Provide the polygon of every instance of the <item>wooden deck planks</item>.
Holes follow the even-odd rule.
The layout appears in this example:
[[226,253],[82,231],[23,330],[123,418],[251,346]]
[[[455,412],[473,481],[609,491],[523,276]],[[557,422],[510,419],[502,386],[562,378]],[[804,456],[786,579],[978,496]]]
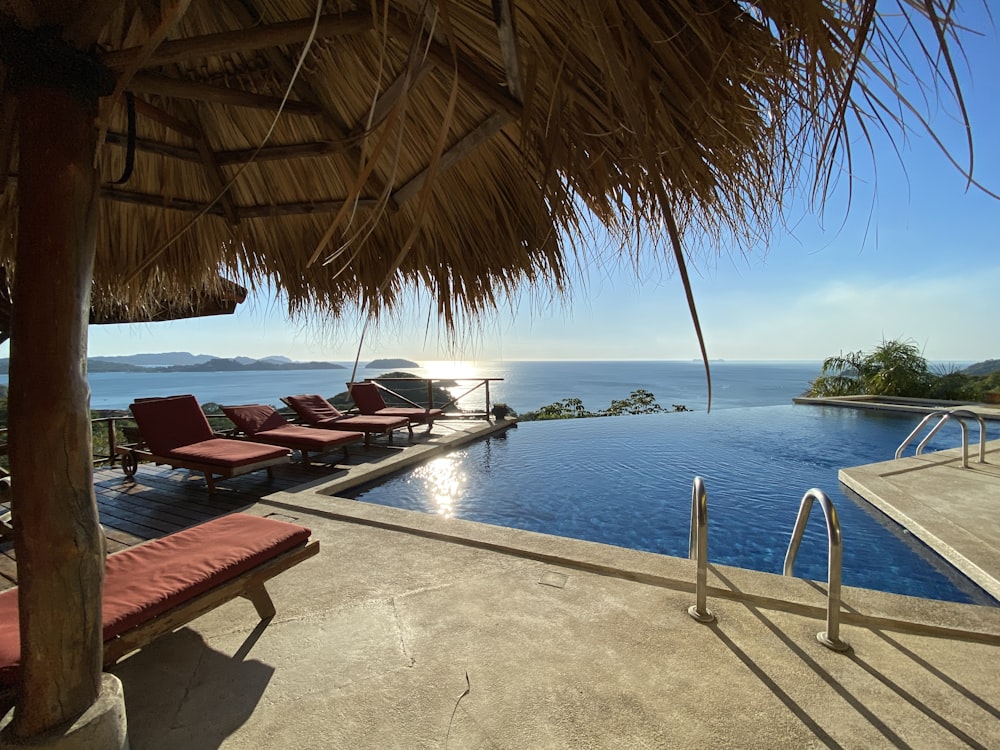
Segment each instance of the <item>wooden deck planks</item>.
[[[391,446],[379,441],[368,448],[352,448],[346,458],[338,450],[315,458],[306,466],[297,461],[274,468],[270,478],[264,470],[219,481],[215,492],[209,493],[204,477],[200,473],[149,463],[141,463],[134,479],[126,477],[119,466],[95,467],[94,486],[100,521],[104,530],[109,553],[192,526],[218,516],[248,507],[267,495],[325,478],[335,479],[351,466],[380,463],[412,445],[426,442],[431,436],[421,434],[412,439]],[[16,585],[16,562],[11,539],[0,539],[0,591]],[[478,423],[466,422],[459,429],[466,431]],[[448,428],[448,422],[436,422],[438,428]]]
[[[101,523],[107,542],[107,552],[112,553],[145,541],[163,536],[254,504],[263,496],[336,473],[338,469],[335,463],[326,464],[316,461],[306,467],[298,463],[275,467],[271,479],[262,471],[220,481],[214,493],[209,493],[204,477],[199,473],[140,463],[135,479],[127,478],[119,467],[99,467],[94,469],[95,493]],[[0,591],[16,586],[17,572],[12,540],[4,539],[0,541]]]

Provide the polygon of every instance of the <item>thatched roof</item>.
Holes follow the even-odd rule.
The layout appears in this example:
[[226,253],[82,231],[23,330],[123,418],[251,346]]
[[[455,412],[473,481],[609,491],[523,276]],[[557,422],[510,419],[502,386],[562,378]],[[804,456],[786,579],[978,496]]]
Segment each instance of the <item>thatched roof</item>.
[[[322,1],[314,33],[315,3],[305,0],[223,0],[195,3],[141,0],[122,3],[102,24],[99,58],[114,72],[115,94],[103,100],[99,165],[102,180],[95,305],[135,302],[143,295],[185,294],[221,273],[254,288],[271,285],[287,293],[292,311],[390,308],[408,284],[429,288],[445,320],[492,305],[496,290],[513,291],[525,282],[561,289],[574,254],[590,243],[584,224],[594,215],[628,253],[641,241],[679,256],[683,233],[759,238],[797,176],[812,175],[820,192],[830,169],[846,160],[843,126],[857,103],[883,117],[893,109],[867,98],[867,85],[911,67],[871,2],[682,0],[659,2],[632,0],[451,0],[447,3]],[[0,258],[10,265],[16,231],[16,79],[39,53],[38,36],[18,36],[46,21],[46,3],[1,1],[3,103],[0,121]],[[925,59],[945,72],[928,85],[952,80],[936,49],[951,33],[944,0],[898,3],[932,41]],[[130,138],[126,92],[135,99],[135,168],[125,184],[111,184],[123,172]]]
[[[145,323],[232,314],[238,305],[246,300],[247,290],[227,279],[219,278],[210,281],[210,290],[200,287],[189,290],[187,296],[174,296],[158,299],[150,297],[142,304],[123,305],[107,301],[96,310],[92,308],[88,315],[90,325],[105,325],[129,323]],[[0,345],[9,339],[13,309],[12,291],[5,268],[0,267]]]

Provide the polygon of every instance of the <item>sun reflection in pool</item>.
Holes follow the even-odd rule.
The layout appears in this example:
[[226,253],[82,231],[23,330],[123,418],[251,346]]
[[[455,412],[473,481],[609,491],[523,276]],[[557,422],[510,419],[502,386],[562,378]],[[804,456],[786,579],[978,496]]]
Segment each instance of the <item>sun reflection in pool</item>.
[[453,517],[456,504],[460,499],[468,480],[466,473],[461,469],[462,460],[465,456],[465,451],[459,451],[452,454],[434,459],[416,469],[412,477],[423,484],[426,494],[426,500],[430,509],[445,517]]

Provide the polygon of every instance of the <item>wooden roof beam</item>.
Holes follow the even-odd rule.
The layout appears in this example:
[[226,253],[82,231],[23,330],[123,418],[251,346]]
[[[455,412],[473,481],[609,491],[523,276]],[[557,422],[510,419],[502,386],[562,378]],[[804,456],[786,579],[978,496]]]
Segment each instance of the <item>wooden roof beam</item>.
[[[338,212],[343,208],[345,201],[341,200],[294,202],[276,204],[263,204],[240,207],[240,215],[246,218],[273,217],[280,216],[316,214],[330,214]],[[351,203],[358,208],[368,210],[376,208],[379,202],[375,199],[361,199]]]
[[[206,202],[179,198],[167,198],[158,194],[150,194],[127,190],[109,185],[101,185],[101,198],[124,203],[135,204],[195,213],[204,211]],[[221,205],[217,204],[206,210],[209,215],[224,216],[224,212]]]
[[[223,217],[226,213],[218,203],[205,211],[206,203],[202,201],[178,198],[165,199],[162,195],[136,192],[105,184],[101,189],[102,198],[114,201],[193,213],[204,211],[210,215]],[[327,200],[325,201],[306,201],[269,204],[259,204],[238,207],[237,211],[242,218],[262,218],[269,217],[336,213],[343,207],[345,200]],[[361,209],[373,209],[377,207],[377,201],[373,199],[363,199],[355,203]]]
[[[300,99],[317,107],[322,121],[334,136],[330,143],[338,145],[346,157],[354,162],[351,167],[359,169],[363,156],[360,146],[351,140],[348,124],[334,110],[322,104],[322,100],[304,77],[300,75],[295,81],[293,91]],[[284,80],[291,80],[295,66],[281,50],[274,46],[263,48],[262,53],[278,76]],[[239,21],[247,26],[251,26],[260,22],[261,18],[252,0],[228,0],[227,5]],[[379,175],[374,172],[367,178],[374,192],[380,195],[385,192],[387,187]],[[366,14],[367,29],[371,29],[371,17]],[[305,41],[305,35],[301,41]]]
[[[214,152],[215,161],[219,166],[240,165],[247,162],[253,157],[255,162],[321,157],[342,152],[344,148],[343,144],[329,141],[314,141],[300,143],[271,146],[266,146],[260,150],[253,148]],[[139,150],[188,161],[201,162],[201,156],[198,150],[192,147],[137,137],[135,147]],[[107,134],[106,142],[112,145],[127,147],[128,134],[111,131]]]
[[[504,88],[497,85],[492,76],[482,69],[476,62],[460,51],[456,51],[457,69],[461,81],[478,94],[492,107],[508,114],[514,119],[521,119],[523,105]],[[454,67],[452,52],[446,45],[433,41],[428,46],[428,54],[432,62],[441,70],[447,73],[452,71]],[[410,42],[415,32],[410,28],[397,16],[389,16],[389,25],[393,32]]]
[[175,103],[179,112],[183,117],[199,135],[194,141],[194,145],[199,153],[209,188],[213,195],[219,196],[215,205],[221,207],[224,215],[231,225],[237,225],[240,218],[235,208],[231,197],[226,188],[228,181],[220,169],[215,157],[202,128],[195,106],[189,101],[182,100]]
[[[201,162],[201,156],[197,149],[186,146],[171,144],[144,138],[136,138],[135,145],[137,150],[188,161]],[[127,134],[110,131],[106,134],[105,142],[112,145],[127,147],[129,138]]]
[[[254,26],[250,28],[186,38],[162,43],[143,63],[141,67],[151,67],[193,59],[304,42],[312,31],[313,21],[312,17],[301,20]],[[321,16],[317,28],[317,38],[332,38],[365,32],[372,28],[372,18],[366,10],[341,14],[332,14]],[[103,59],[106,65],[116,71],[125,70],[142,55],[140,46],[107,53]],[[250,23],[256,24],[258,19],[252,19]]]
[[135,108],[137,113],[149,118],[154,121],[191,139],[196,140],[204,137],[202,133],[191,125],[140,98],[135,98]]
[[[133,92],[149,94],[156,94],[167,97],[211,102],[219,104],[274,110],[281,108],[282,102],[280,98],[192,81],[144,73],[139,73],[133,77],[128,87]],[[315,116],[322,113],[318,105],[289,100],[284,103],[283,113]]]
[[508,89],[512,97],[519,102],[524,103],[523,76],[520,63],[519,48],[513,16],[513,0],[493,0],[494,17],[496,22],[501,51],[504,63]]
[[221,165],[232,165],[245,163],[253,156],[255,162],[266,161],[321,157],[343,152],[345,144],[335,141],[318,141],[274,146],[266,146],[258,151],[254,148],[216,152],[216,160]]
[[[435,174],[439,176],[455,165],[485,142],[489,141],[506,125],[512,121],[510,115],[501,112],[493,115],[460,140],[450,149],[442,155]],[[395,192],[393,198],[400,207],[419,192],[429,176],[429,168],[422,171]]]

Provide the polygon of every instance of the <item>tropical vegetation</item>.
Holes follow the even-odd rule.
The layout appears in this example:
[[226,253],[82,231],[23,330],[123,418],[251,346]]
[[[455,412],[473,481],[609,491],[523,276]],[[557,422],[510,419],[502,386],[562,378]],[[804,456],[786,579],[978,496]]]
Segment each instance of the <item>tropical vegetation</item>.
[[838,354],[824,360],[820,375],[812,381],[806,395],[820,397],[831,396],[872,395],[950,400],[1000,402],[1000,361],[990,360],[998,365],[993,370],[981,363],[962,370],[952,368],[936,373],[932,371],[917,345],[911,340],[885,340],[871,352],[859,351]]
[[691,411],[683,404],[673,404],[671,409],[666,409],[656,402],[654,394],[644,389],[636,389],[627,399],[613,400],[607,409],[596,411],[587,410],[580,398],[566,398],[533,411],[527,412],[519,416],[519,421],[540,421],[544,420],[597,417],[660,413],[668,411],[676,412]]

